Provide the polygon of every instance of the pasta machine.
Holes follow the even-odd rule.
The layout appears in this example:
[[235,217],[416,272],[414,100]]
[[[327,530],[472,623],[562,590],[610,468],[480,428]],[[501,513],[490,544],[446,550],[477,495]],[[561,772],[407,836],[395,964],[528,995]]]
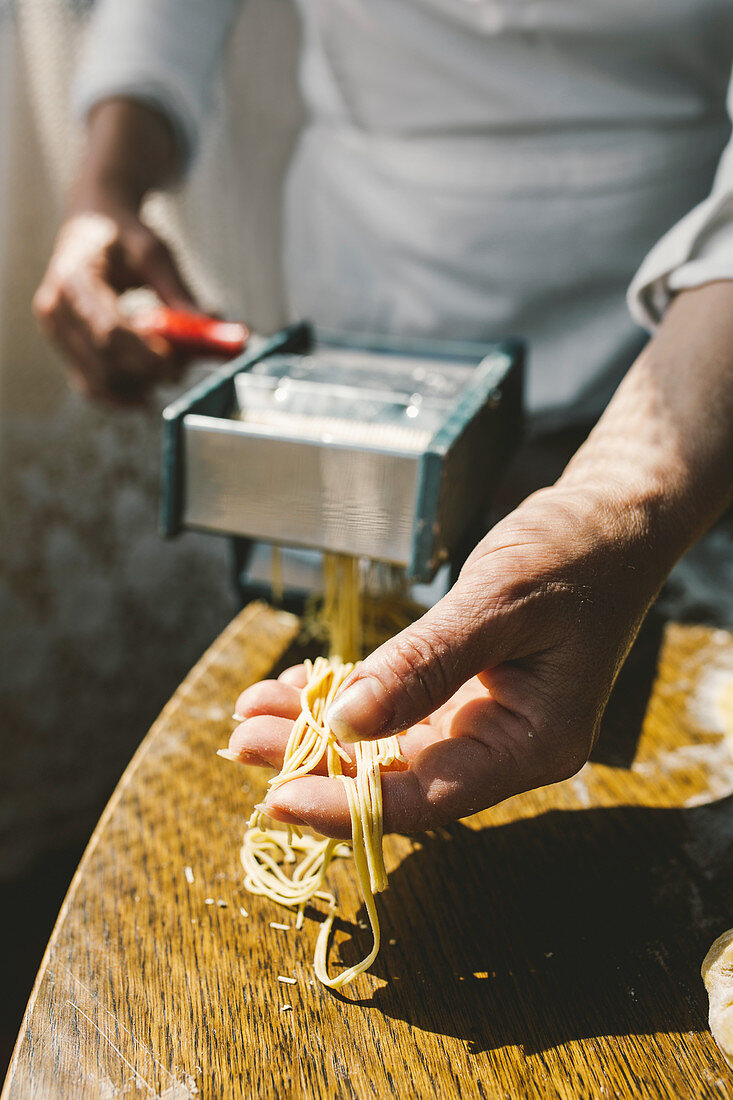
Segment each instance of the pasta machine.
[[512,340],[484,345],[334,334],[300,323],[249,345],[247,351],[165,408],[163,531],[168,537],[190,527],[268,543],[342,553],[403,566],[412,582],[428,582],[444,562],[458,565],[485,528],[487,511],[502,468],[521,434],[522,345]]

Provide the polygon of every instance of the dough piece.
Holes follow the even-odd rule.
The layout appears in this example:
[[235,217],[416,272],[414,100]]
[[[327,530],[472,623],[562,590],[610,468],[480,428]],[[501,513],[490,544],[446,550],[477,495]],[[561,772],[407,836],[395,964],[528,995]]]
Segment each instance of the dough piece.
[[711,1031],[729,1066],[733,1067],[733,929],[730,929],[717,938],[706,955],[701,968],[701,974],[709,996],[709,1023]]

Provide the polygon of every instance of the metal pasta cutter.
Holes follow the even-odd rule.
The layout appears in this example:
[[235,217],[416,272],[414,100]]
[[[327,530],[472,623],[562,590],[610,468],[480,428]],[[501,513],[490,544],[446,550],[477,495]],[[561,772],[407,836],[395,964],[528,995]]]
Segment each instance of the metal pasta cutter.
[[163,531],[169,536],[191,527],[278,544],[345,553],[403,566],[413,581],[429,581],[443,562],[462,560],[472,538],[477,538],[502,467],[521,434],[522,345],[512,341],[486,345],[335,335],[299,323],[249,349],[223,370],[165,408]]

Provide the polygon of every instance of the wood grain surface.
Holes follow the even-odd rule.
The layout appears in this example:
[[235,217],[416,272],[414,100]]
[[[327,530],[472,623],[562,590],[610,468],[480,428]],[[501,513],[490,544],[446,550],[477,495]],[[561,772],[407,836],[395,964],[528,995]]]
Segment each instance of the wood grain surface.
[[[383,1097],[733,1097],[733,1078],[706,1029],[707,1002],[698,967],[713,938],[733,923],[733,736],[729,703],[733,663],[733,637],[723,632],[649,622],[621,678],[594,761],[570,781],[510,800],[437,836],[387,839],[388,891],[378,899],[385,944],[375,966],[340,997],[319,986],[312,973],[318,914],[311,912],[302,931],[272,929],[270,922],[295,923],[269,902],[245,894],[238,847],[248,810],[262,793],[265,776],[214,756],[228,738],[235,696],[279,660],[295,634],[296,620],[259,604],[245,609],[190,674],[163,712],[127,770],[90,843],[66,899],[31,998],[3,1096],[5,1100],[74,1098]],[[342,911],[331,965],[351,963],[366,952],[369,938],[349,862],[337,861],[332,877]],[[278,983],[277,975],[293,976],[296,985]]]

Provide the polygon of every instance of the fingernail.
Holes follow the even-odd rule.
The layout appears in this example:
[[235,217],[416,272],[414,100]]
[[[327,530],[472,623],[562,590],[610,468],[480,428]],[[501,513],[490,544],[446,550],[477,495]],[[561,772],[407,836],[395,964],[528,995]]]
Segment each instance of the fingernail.
[[234,762],[239,762],[239,755],[228,748],[221,748],[217,750],[217,755],[227,760]]
[[337,738],[346,743],[354,743],[364,739],[377,737],[393,717],[393,708],[387,694],[377,680],[372,677],[366,677],[357,681],[334,700],[327,713],[327,719]]
[[302,818],[286,809],[275,805],[271,805],[266,801],[264,805],[265,812],[275,820],[287,825],[288,824],[298,827],[308,827],[308,822]]
[[218,755],[231,760],[235,760],[243,764],[264,767],[272,767],[272,763],[255,752],[250,751],[244,744],[240,744],[236,735],[238,731],[235,731],[230,739],[229,746],[226,750],[219,750]]

